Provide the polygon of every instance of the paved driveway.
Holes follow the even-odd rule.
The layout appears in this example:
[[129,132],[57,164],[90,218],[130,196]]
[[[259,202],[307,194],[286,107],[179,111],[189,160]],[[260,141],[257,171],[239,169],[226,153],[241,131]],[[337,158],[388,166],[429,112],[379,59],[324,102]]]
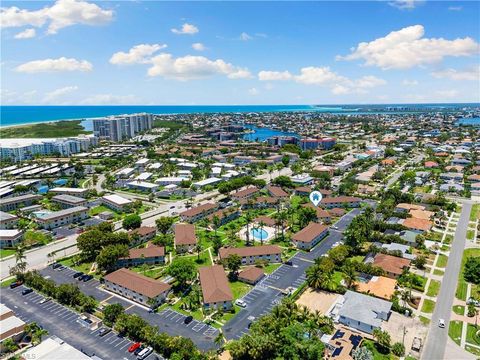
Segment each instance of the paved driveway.
[[[31,322],[35,322],[40,325],[48,331],[49,335],[54,335],[62,339],[74,347],[89,355],[95,354],[104,360],[111,359],[123,359],[129,356],[128,349],[133,342],[126,338],[119,336],[113,331],[103,337],[98,336],[99,329],[92,330],[77,323],[80,314],[52,300],[42,304],[39,302],[45,298],[38,293],[34,292],[24,296],[20,294],[25,287],[21,286],[14,289],[2,289],[2,302],[14,311],[17,316],[27,323]],[[146,360],[151,360],[155,359],[156,354],[151,354]]]

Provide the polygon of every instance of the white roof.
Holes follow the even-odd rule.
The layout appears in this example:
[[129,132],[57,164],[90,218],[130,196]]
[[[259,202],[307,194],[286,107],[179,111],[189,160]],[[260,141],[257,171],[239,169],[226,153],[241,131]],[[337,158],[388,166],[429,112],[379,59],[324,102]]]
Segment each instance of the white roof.
[[175,184],[170,184],[168,185],[167,185],[163,188],[167,190],[178,188],[177,187],[179,186]]
[[[15,316],[10,316],[0,321],[0,338],[4,339],[4,333],[5,334],[6,334],[12,330],[26,324],[25,323],[24,321]],[[11,334],[11,335],[5,337],[6,338],[10,337],[11,336],[15,334]]]
[[60,339],[56,337],[52,336],[42,342],[38,345],[26,351],[22,356],[22,357],[26,359],[45,360],[62,360],[66,359],[71,360],[92,360],[89,356]]
[[149,172],[144,172],[140,174],[136,177],[135,176],[135,180],[146,180],[150,178],[153,174]]
[[55,192],[65,192],[78,193],[82,193],[86,191],[87,191],[87,189],[81,188],[76,188],[60,187],[56,187],[51,189],[48,191]]
[[127,183],[127,185],[139,187],[150,188],[155,188],[159,186],[157,184],[141,181],[134,181],[132,182]]
[[17,229],[0,229],[0,239],[3,238],[10,238],[15,237],[21,233],[22,233],[22,231]]
[[148,158],[144,158],[139,160],[134,164],[136,164],[140,165],[145,164],[149,162],[149,159]]
[[131,200],[125,198],[115,194],[111,194],[113,195],[106,195],[102,197],[108,201],[109,201],[118,205],[123,205],[131,203]]
[[118,171],[117,171],[116,175],[128,175],[135,171],[135,169],[133,168],[125,168],[123,169],[122,169]]
[[210,178],[196,182],[192,185],[197,186],[204,186],[215,183],[222,181],[222,179],[214,177]]

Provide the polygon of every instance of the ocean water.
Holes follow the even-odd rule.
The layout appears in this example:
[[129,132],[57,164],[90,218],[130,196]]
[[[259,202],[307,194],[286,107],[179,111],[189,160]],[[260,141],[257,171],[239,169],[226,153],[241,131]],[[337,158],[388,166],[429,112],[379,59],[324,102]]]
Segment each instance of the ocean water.
[[480,127],[480,117],[474,117],[472,118],[467,118],[459,119],[457,122],[458,125],[472,126],[476,127]]
[[252,125],[245,125],[244,127],[253,131],[254,132],[243,135],[243,139],[250,141],[264,141],[269,138],[275,136],[293,136],[298,137],[298,134],[291,132],[285,132],[278,130],[267,128],[262,128]]
[[[238,113],[261,112],[296,111],[351,114],[406,113],[425,111],[451,111],[455,109],[471,109],[480,107],[479,103],[473,104],[407,104],[363,105],[233,105],[229,106],[223,105],[195,106],[149,106],[145,105],[103,106],[0,106],[0,126],[7,126],[61,120],[80,120],[97,117],[142,112],[147,112],[155,114],[180,114],[203,113]],[[88,127],[87,121],[84,126]]]

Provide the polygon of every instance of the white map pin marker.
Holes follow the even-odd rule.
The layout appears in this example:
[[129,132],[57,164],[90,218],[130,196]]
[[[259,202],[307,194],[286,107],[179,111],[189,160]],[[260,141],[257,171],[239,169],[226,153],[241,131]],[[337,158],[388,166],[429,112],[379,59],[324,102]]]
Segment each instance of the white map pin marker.
[[312,191],[309,196],[310,200],[314,205],[314,206],[318,206],[322,199],[322,194],[318,191]]

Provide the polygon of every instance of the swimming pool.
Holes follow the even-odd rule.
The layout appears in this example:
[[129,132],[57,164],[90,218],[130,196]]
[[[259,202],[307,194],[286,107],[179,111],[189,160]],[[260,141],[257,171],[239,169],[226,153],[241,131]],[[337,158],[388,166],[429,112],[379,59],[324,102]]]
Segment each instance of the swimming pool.
[[250,230],[250,234],[256,239],[261,240],[265,240],[268,236],[268,234],[266,230],[258,228],[254,228]]

